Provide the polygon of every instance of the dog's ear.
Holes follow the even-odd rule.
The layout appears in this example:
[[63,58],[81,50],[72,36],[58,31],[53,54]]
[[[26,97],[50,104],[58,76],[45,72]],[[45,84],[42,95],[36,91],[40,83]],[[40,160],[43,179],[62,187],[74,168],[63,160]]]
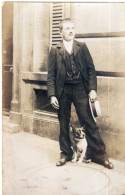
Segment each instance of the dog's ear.
[[80,129],[84,132],[85,132],[85,128],[82,126]]
[[73,129],[73,128],[70,122],[69,126],[69,130],[72,131]]

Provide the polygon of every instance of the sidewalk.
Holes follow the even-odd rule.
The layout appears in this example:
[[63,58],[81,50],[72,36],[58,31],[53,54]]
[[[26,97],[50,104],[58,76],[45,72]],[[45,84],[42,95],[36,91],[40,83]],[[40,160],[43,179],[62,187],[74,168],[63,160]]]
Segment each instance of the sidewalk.
[[125,195],[125,163],[110,159],[116,167],[112,170],[107,169],[100,165],[94,163],[88,164],[85,163],[79,164],[69,162],[65,165],[61,167],[56,167],[56,162],[59,156],[59,146],[57,141],[52,140],[35,135],[24,132],[23,131],[11,134],[7,132],[3,131],[3,195]]

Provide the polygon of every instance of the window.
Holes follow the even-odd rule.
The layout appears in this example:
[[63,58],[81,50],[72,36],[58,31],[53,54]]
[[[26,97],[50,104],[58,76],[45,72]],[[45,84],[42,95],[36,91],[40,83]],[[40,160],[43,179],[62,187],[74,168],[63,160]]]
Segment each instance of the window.
[[55,2],[57,3],[52,3],[51,6],[51,12],[50,25],[51,23],[50,27],[51,31],[50,33],[51,37],[50,36],[51,46],[57,45],[56,44],[61,41],[61,36],[59,32],[59,25],[60,19],[61,21],[64,17],[64,3],[59,3]]

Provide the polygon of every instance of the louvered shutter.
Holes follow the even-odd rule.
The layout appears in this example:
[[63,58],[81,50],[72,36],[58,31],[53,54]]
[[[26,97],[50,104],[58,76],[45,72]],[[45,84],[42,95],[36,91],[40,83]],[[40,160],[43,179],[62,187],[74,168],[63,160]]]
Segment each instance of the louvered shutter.
[[51,8],[51,16],[50,20],[51,24],[50,29],[51,27],[51,38],[50,36],[51,42],[51,46],[53,46],[57,44],[57,43],[61,41],[61,39],[62,39],[60,34],[59,31],[59,24],[60,20],[62,20],[64,16],[64,3],[52,3]]

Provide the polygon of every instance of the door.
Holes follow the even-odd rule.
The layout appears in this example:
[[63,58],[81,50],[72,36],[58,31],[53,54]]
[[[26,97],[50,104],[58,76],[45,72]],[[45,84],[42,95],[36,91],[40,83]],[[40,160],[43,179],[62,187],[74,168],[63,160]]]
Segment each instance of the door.
[[7,113],[9,112],[11,107],[12,93],[12,70],[13,64],[12,66],[13,60],[13,3],[9,2],[5,3],[4,2],[2,9],[2,107],[5,114],[5,112]]

